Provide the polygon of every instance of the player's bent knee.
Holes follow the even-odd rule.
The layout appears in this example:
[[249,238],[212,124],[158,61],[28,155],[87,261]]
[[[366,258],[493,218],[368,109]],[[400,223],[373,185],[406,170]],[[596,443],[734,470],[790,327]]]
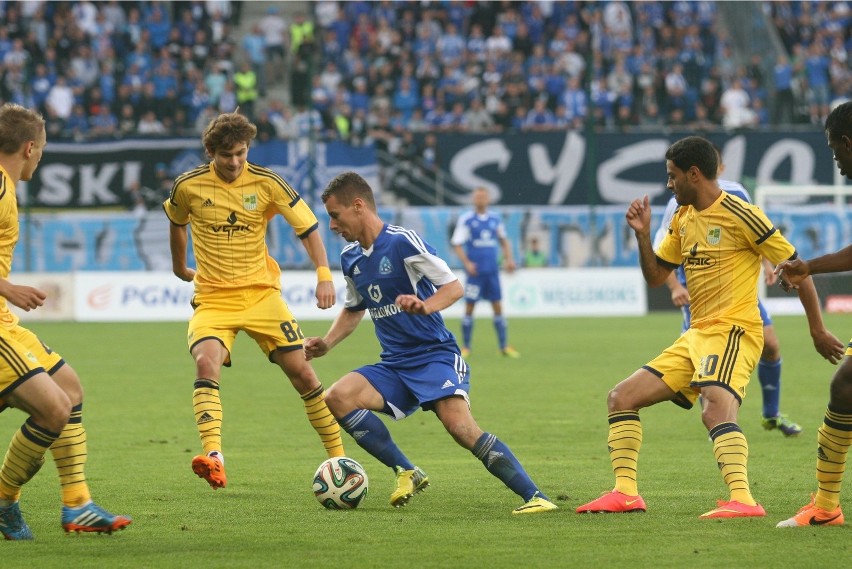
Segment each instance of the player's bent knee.
[[339,384],[335,384],[328,389],[325,394],[325,401],[328,408],[337,419],[341,419],[353,411],[359,408],[351,393],[349,393],[345,386],[340,386]]
[[56,398],[49,403],[40,407],[37,411],[31,414],[32,419],[40,426],[48,430],[58,433],[64,429],[70,417],[71,409],[71,401],[66,397]]

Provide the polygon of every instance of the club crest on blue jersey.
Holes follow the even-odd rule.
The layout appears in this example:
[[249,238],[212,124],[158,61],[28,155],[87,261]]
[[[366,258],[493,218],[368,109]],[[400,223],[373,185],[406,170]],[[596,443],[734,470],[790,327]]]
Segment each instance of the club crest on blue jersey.
[[709,245],[719,245],[721,238],[721,227],[712,227],[708,229],[707,240]]
[[393,271],[393,267],[391,261],[385,256],[380,260],[379,267],[379,273],[383,275],[391,274]]
[[371,284],[368,288],[368,293],[370,297],[374,302],[379,303],[383,296],[379,285],[375,284]]
[[253,211],[257,209],[257,197],[254,193],[250,195],[244,195],[243,197],[244,209],[248,211]]

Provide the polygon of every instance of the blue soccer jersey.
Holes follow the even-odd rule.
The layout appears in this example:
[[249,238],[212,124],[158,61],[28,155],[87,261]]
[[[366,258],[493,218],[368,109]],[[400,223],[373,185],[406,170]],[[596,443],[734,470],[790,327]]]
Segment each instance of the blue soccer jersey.
[[386,224],[372,246],[365,250],[357,241],[347,246],[341,253],[341,264],[347,286],[345,308],[353,311],[368,310],[374,324],[376,335],[382,347],[381,359],[389,362],[402,361],[435,348],[441,348],[459,352],[454,335],[448,330],[440,313],[426,315],[410,314],[403,311],[395,304],[395,299],[401,294],[414,294],[424,300],[433,295],[438,287],[458,280],[445,261],[436,255],[436,250],[412,230]]
[[472,211],[464,214],[459,218],[451,239],[451,244],[455,246],[462,245],[468,258],[476,266],[478,275],[499,273],[499,256],[501,239],[506,237],[506,231],[501,216],[491,213],[480,215]]

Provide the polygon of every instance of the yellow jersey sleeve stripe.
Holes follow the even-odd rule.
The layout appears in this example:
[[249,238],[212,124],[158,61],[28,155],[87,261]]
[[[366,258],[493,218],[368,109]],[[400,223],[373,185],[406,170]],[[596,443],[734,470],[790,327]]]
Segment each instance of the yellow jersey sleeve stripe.
[[195,169],[180,175],[176,178],[170,194],[169,201],[174,204],[174,197],[179,185],[188,180],[204,174],[209,171],[209,165],[202,165]]
[[305,231],[303,233],[296,235],[300,239],[304,239],[308,237],[308,235],[309,235],[319,227],[319,223],[317,222]]
[[2,199],[5,195],[7,191],[7,178],[4,173],[0,172],[0,199]]
[[267,168],[248,163],[247,162],[249,172],[255,175],[271,179],[280,187],[291,200],[290,204],[291,206],[297,202],[300,198],[299,194],[282,178],[275,172]]
[[764,240],[775,231],[774,227],[767,226],[762,218],[751,211],[742,203],[727,195],[720,204],[731,212],[735,216],[740,219],[743,223],[757,235],[760,241]]
[[172,224],[183,227],[189,225],[189,223],[179,223],[173,220],[171,216],[169,215],[169,211],[165,203],[162,206],[166,216]]

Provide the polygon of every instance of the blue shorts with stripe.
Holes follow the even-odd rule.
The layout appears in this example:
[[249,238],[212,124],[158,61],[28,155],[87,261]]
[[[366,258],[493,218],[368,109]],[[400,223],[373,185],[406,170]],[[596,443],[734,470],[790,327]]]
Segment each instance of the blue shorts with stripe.
[[382,412],[398,420],[410,415],[420,408],[431,410],[435,401],[452,396],[462,396],[469,404],[470,370],[467,364],[457,351],[446,349],[434,349],[419,354],[408,356],[400,361],[384,361],[374,364],[363,366],[354,370],[365,377],[382,396],[385,402]]
[[493,273],[473,275],[468,275],[465,285],[464,295],[466,303],[474,303],[480,300],[487,300],[493,302],[500,301],[502,297],[499,272]]

